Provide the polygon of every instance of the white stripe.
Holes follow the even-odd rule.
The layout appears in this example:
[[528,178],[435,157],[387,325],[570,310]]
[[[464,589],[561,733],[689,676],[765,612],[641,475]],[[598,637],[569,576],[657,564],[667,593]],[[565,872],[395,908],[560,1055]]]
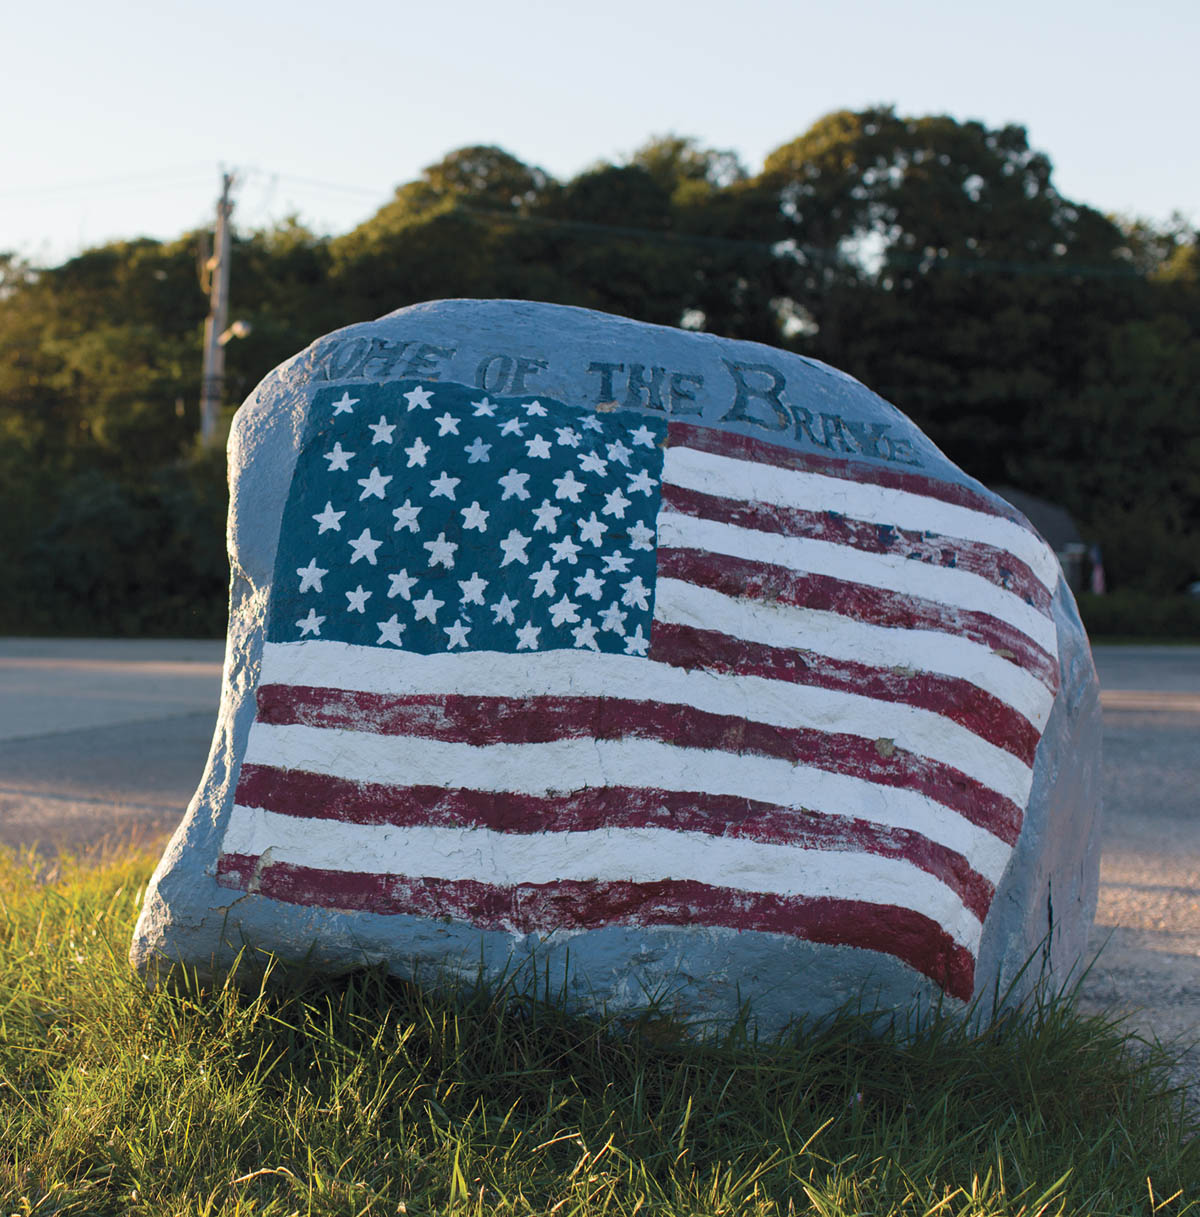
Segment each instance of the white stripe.
[[305,820],[235,805],[223,845],[225,852],[259,857],[269,851],[270,862],[365,874],[391,874],[502,885],[575,881],[647,883],[665,879],[694,881],[741,891],[805,897],[829,897],[910,908],[938,922],[957,943],[974,953],[983,927],[949,886],[907,861],[866,854],[829,852],[660,829],[605,829],[574,833],[508,834],[485,829],[406,828]]
[[813,573],[935,601],[945,606],[985,613],[1018,629],[1053,656],[1058,654],[1055,622],[1014,594],[969,571],[918,562],[893,554],[870,554],[827,541],[757,531],[722,522],[678,514],[664,509],[658,515],[658,542],[659,546],[689,548],[785,567],[796,572]]
[[781,807],[855,818],[884,827],[914,831],[962,855],[975,870],[993,883],[1000,881],[1011,848],[994,835],[919,792],[877,785],[865,779],[790,763],[781,759],[679,747],[651,740],[561,740],[532,744],[501,743],[483,746],[405,736],[383,736],[341,729],[257,723],[252,726],[244,762],[398,787],[425,785],[547,797],[595,787],[626,786],[759,800]]
[[[334,642],[268,644],[271,664],[264,654],[263,681],[394,694],[421,693],[503,697],[586,696],[660,701],[782,727],[851,734],[870,740],[891,740],[896,747],[949,765],[1024,808],[1032,780],[1032,770],[1024,761],[932,711],[846,692],[756,677],[686,670],[633,657],[568,650],[549,651],[539,656],[498,653],[416,655]],[[337,652],[327,648],[345,648],[347,663],[329,662]]]
[[1004,550],[1026,563],[1048,590],[1055,591],[1060,573],[1057,559],[1047,545],[1028,529],[1007,519],[917,493],[709,453],[684,446],[670,446],[664,454],[663,482],[721,497],[819,512],[832,511],[858,520],[988,544]]
[[802,649],[832,658],[877,666],[885,675],[890,668],[926,672],[963,680],[1005,702],[1041,731],[1053,706],[1054,696],[1036,676],[995,654],[989,647],[963,637],[934,630],[892,628],[863,623],[834,612],[727,596],[723,593],[670,578],[659,577],[656,589],[654,619],[661,622],[713,630],[754,643]]

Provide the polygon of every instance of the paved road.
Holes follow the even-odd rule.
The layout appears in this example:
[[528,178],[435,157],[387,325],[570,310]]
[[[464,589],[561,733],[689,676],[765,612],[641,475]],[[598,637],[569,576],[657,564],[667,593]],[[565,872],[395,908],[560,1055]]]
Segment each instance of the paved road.
[[[1104,708],[1104,838],[1100,900],[1090,946],[1100,954],[1082,989],[1085,1008],[1130,1010],[1132,1025],[1142,1032],[1188,1044],[1200,1039],[1200,647],[1096,648]],[[1200,1079],[1200,1052],[1189,1053],[1193,1076]]]
[[166,835],[174,828],[197,785],[209,750],[219,695],[223,642],[169,641],[0,639],[0,845],[74,849]]
[[[194,791],[207,756],[219,692],[222,644],[210,642],[145,642],[0,639],[0,845],[77,848],[135,837],[160,837],[173,830]],[[1200,647],[1098,648],[1105,712],[1105,837],[1101,897],[1092,946],[1105,948],[1083,987],[1085,1002],[1095,1008],[1145,1006],[1135,1025],[1164,1037],[1200,1035]]]

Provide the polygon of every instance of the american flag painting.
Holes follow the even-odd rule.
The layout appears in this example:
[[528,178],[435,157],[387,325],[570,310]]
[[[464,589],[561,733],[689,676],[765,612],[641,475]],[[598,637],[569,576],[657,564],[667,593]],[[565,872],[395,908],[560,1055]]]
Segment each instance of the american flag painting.
[[591,412],[541,396],[493,397],[456,383],[411,381],[321,387],[315,398],[283,515],[255,713],[218,862],[219,882],[297,905],[457,921],[508,933],[679,926],[760,932],[881,952],[916,969],[956,998],[970,997],[983,922],[1020,830],[1037,748],[1058,688],[1056,628],[1049,609],[1059,575],[1056,559],[1034,531],[980,492],[893,467],[815,455],[735,432],[626,409]]

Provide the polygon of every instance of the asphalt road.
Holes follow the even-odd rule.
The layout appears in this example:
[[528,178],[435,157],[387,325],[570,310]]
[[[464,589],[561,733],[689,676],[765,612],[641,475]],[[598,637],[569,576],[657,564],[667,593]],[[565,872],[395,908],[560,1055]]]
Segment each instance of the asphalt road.
[[163,837],[174,829],[196,788],[208,754],[219,696],[223,647],[221,642],[173,641],[0,639],[0,846],[75,849]]
[[[165,837],[178,823],[196,787],[207,757],[219,694],[222,642],[0,639],[0,846],[74,849]],[[1164,1038],[1200,1039],[1200,647],[1098,647],[1105,725],[1105,805],[1101,895],[1092,945],[1100,954],[1082,986],[1084,1003],[1094,1009],[1134,1009],[1133,1026]]]
[[[1200,647],[1096,648],[1104,711],[1104,802],[1100,900],[1089,948],[1098,955],[1081,989],[1085,1009],[1129,1011],[1131,1026],[1142,1033],[1188,1045],[1200,1039]],[[1200,1051],[1188,1052],[1193,1078],[1200,1079]]]

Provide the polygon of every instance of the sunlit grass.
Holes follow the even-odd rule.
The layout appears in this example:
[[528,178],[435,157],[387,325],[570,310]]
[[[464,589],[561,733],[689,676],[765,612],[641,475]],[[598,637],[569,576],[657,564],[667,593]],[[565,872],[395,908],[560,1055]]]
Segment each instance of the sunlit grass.
[[1083,1017],[1061,998],[975,1033],[950,1019],[931,1018],[915,1037],[872,1033],[868,1016],[847,1015],[824,1029],[766,1046],[735,1030],[718,1043],[681,1042],[673,1025],[652,1015],[635,1023],[569,1017],[554,1005],[480,987],[435,995],[373,971],[334,981],[308,979],[205,990],[184,974],[149,993],[127,968],[126,949],[152,857],[135,854],[99,862],[0,857],[0,1212],[28,1214],[414,1214],[431,1212],[601,1214],[1176,1214],[1195,1211],[1200,1187],[1200,1146],[1161,1049],[1129,1042],[1109,1020]]

